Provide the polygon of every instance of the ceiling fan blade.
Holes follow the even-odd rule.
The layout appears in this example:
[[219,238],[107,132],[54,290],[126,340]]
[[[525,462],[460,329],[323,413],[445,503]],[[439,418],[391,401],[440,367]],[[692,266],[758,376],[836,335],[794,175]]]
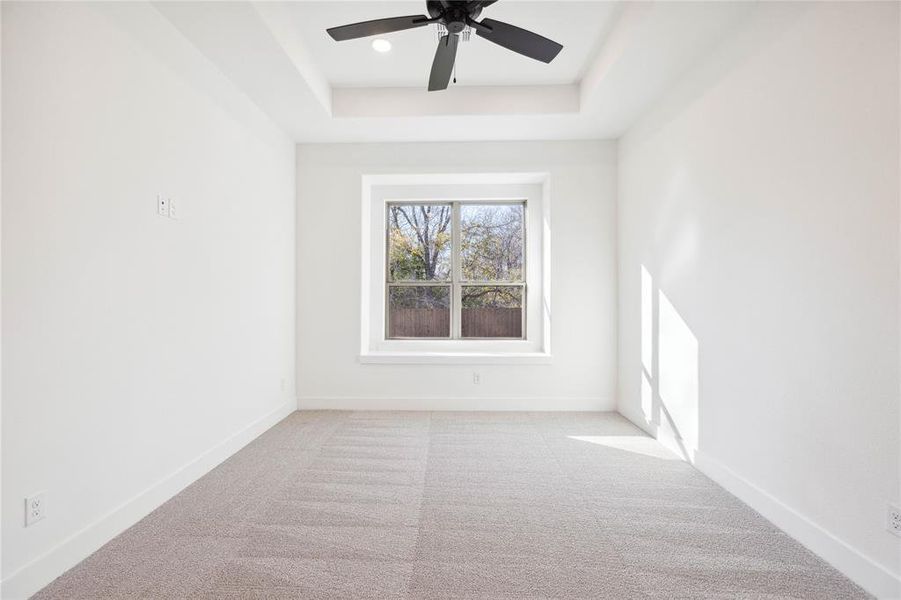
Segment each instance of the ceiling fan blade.
[[434,57],[429,80],[428,91],[435,91],[447,89],[450,80],[454,65],[459,38],[456,34],[450,34],[441,37]]
[[430,23],[429,17],[421,15],[406,16],[373,20],[326,29],[328,33],[335,41],[341,41],[400,31],[424,26]]
[[481,22],[482,27],[475,27],[478,35],[503,47],[523,55],[549,64],[564,47],[560,44],[530,31],[496,20],[485,18]]

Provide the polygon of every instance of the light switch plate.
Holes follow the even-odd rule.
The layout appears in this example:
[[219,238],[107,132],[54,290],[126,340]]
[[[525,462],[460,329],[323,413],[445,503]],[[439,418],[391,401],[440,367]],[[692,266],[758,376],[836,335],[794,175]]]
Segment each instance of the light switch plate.
[[157,210],[159,216],[169,217],[169,202],[167,198],[161,194],[157,194]]

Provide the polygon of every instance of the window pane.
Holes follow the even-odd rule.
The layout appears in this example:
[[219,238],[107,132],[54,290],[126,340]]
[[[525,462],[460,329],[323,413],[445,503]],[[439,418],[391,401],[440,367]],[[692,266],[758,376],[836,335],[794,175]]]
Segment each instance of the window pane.
[[460,206],[461,216],[462,267],[464,281],[523,281],[524,204],[507,205],[491,204],[484,205],[464,204]]
[[406,337],[447,338],[450,334],[450,286],[389,286],[388,301],[389,313],[388,321],[390,338]]
[[463,286],[462,291],[462,338],[522,338],[523,290],[522,286]]
[[452,213],[451,204],[425,204],[421,205],[406,204],[388,206],[388,215],[389,255],[388,260],[389,280],[396,281],[448,280],[450,276]]

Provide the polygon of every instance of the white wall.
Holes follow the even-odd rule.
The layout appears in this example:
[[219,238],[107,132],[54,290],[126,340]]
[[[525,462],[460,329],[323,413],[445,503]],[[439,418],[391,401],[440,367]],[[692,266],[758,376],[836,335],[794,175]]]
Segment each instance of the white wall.
[[[294,147],[147,4],[3,3],[2,42],[2,169],[3,425],[2,436],[2,565],[4,598],[22,598],[60,573],[293,408],[294,330]],[[24,496],[43,490],[48,493],[48,518],[24,529]],[[180,220],[156,216],[156,192],[173,194],[180,202]],[[128,30],[136,22],[153,34],[142,40]]]
[[681,433],[679,441],[698,466],[876,594],[900,597],[901,541],[886,531],[886,503],[899,500],[899,24],[897,3],[774,3],[758,7],[744,28],[694,70],[623,138],[619,154],[620,411],[665,439]]
[[[608,142],[530,142],[526,143],[496,143],[299,145],[297,149],[297,267],[298,403],[301,408],[448,409],[614,409],[616,330],[615,204],[616,174],[615,144]],[[552,365],[376,365],[359,363],[360,342],[361,176],[367,173],[550,172],[551,205],[551,319]],[[473,385],[472,371],[481,373],[481,385]]]

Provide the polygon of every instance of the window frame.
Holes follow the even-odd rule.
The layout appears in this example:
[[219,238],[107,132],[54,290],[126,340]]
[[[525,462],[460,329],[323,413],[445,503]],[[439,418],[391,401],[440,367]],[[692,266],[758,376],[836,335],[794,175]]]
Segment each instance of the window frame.
[[[358,362],[371,365],[413,364],[458,365],[542,365],[552,363],[551,240],[551,175],[546,172],[460,172],[454,173],[378,173],[361,175],[360,217],[361,231],[359,251],[360,261],[359,329],[360,335]],[[394,200],[498,200],[517,200],[527,198],[527,282],[526,339],[494,339],[484,340],[460,339],[385,339],[385,203]]]
[[[463,341],[523,341],[528,339],[528,271],[529,267],[528,236],[528,198],[513,198],[434,199],[422,200],[412,199],[388,200],[384,202],[384,275],[383,279],[384,309],[384,341],[416,340]],[[448,204],[451,208],[451,219],[450,278],[446,280],[426,280],[392,281],[390,265],[390,207],[404,205],[414,206],[429,205],[441,206]],[[466,205],[483,206],[489,205],[522,206],[522,218],[521,231],[522,235],[521,256],[522,266],[520,279],[511,281],[469,280],[463,278],[462,251],[461,208]],[[450,288],[449,301],[450,334],[446,337],[432,337],[390,336],[390,291],[392,287],[433,287]],[[462,332],[462,292],[464,287],[502,287],[519,288],[521,292],[521,335],[517,337],[463,337]]]

